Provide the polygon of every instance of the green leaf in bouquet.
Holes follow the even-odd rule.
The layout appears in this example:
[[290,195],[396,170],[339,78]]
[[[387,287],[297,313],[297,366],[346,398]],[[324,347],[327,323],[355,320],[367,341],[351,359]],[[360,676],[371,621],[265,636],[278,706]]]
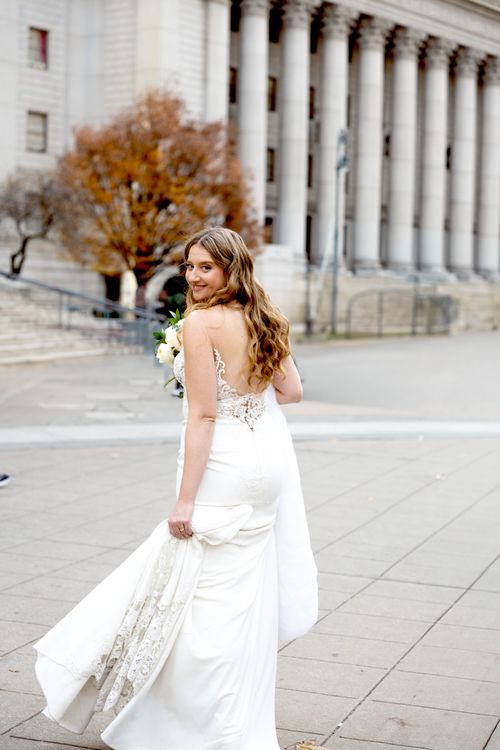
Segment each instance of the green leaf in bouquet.
[[175,309],[177,310],[175,312],[171,311],[169,311],[171,317],[167,318],[167,322],[171,325],[173,326],[179,324],[182,319],[182,314],[179,309]]

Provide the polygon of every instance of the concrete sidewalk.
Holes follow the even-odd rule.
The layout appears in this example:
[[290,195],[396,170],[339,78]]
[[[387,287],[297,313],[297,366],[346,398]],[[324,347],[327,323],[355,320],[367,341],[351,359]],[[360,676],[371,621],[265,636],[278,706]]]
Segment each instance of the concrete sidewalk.
[[[408,423],[408,414],[353,408],[350,413],[325,404],[321,411],[312,399],[290,418],[301,439],[296,443],[320,579],[321,613],[312,633],[280,649],[276,714],[282,748],[311,737],[335,750],[500,750],[500,437],[469,437],[464,424],[446,437],[430,437],[429,423],[402,440],[394,425]],[[35,369],[11,377],[10,396],[4,388],[4,429],[24,428],[25,439],[10,447],[0,441],[0,468],[14,475],[11,485],[0,491],[0,748],[15,750],[74,747],[105,748],[98,735],[110,719],[99,715],[83,736],[61,730],[39,714],[45,704],[33,672],[34,653],[31,645],[137,546],[167,512],[172,503],[177,445],[164,439],[119,441],[115,435],[167,422],[173,429],[181,404],[158,390],[158,370],[147,386],[142,366],[124,358],[122,363],[131,391],[123,391],[120,377],[113,394],[105,360],[83,368],[80,379],[60,369]],[[96,437],[108,429],[111,439],[77,439],[89,424],[81,393],[94,394],[95,403],[118,403],[118,396],[128,395],[146,388],[150,402],[140,394],[126,403],[136,403],[134,419],[104,418],[90,421]],[[305,424],[323,426],[341,422],[378,425],[379,439],[342,434],[317,440],[304,435]],[[37,429],[73,430],[75,441],[33,441]],[[37,379],[49,408],[37,405],[35,397]],[[385,435],[380,426],[385,420],[395,428]],[[449,412],[447,423],[456,425],[457,414]],[[112,397],[99,402],[99,393]]]

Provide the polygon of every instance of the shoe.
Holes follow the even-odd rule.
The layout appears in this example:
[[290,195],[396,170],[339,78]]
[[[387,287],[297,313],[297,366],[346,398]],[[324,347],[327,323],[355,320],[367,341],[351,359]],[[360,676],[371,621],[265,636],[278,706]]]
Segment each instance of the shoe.
[[0,487],[3,487],[9,484],[11,477],[7,474],[0,474]]

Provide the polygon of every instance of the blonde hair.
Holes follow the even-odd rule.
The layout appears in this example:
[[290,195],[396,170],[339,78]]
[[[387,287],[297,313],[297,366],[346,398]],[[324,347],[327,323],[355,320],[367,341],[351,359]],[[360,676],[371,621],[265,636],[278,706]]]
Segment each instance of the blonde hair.
[[276,372],[284,373],[283,362],[290,353],[288,320],[272,303],[264,289],[254,277],[254,266],[252,256],[240,235],[231,229],[215,226],[201,231],[190,237],[185,246],[184,257],[188,261],[190,249],[195,245],[200,245],[208,252],[216,265],[223,269],[226,281],[225,286],[218,290],[210,299],[200,302],[194,302],[190,288],[187,294],[187,314],[193,310],[209,308],[219,304],[234,302],[241,304],[249,333],[249,349],[250,381],[254,379],[259,381],[270,382]]

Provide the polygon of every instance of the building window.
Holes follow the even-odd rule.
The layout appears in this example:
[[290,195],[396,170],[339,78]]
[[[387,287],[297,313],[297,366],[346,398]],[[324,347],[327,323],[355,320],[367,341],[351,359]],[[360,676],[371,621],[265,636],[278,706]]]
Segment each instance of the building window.
[[230,22],[230,26],[231,32],[235,32],[235,33],[239,32],[240,23],[241,17],[241,6],[239,2],[232,2],[231,5]]
[[306,221],[306,246],[305,248],[306,252],[306,256],[309,262],[313,261],[312,260],[312,216],[308,214]]
[[310,88],[309,86],[309,118],[310,120],[314,119],[315,113],[315,88],[311,86]]
[[230,68],[229,83],[229,103],[233,104],[237,102],[237,69],[233,67]]
[[268,111],[276,111],[277,107],[277,77],[268,76]]
[[391,147],[391,136],[390,134],[386,134],[384,140],[384,155],[387,159],[388,158],[390,157]]
[[308,173],[307,182],[308,188],[312,188],[313,184],[313,155],[309,154],[308,157]]
[[48,69],[48,31],[41,29],[30,27],[29,30],[29,42],[28,57],[30,66],[41,69]]
[[26,147],[27,151],[34,152],[43,153],[47,151],[47,125],[48,119],[47,114],[33,111],[29,111],[27,114],[26,141]]
[[275,179],[275,149],[269,148],[267,150],[267,182],[272,183]]
[[276,3],[272,3],[270,8],[269,15],[269,33],[268,35],[270,43],[279,43],[280,32],[282,24],[282,8]]
[[264,243],[271,244],[273,239],[272,234],[273,236],[273,217],[267,216],[266,215],[265,220],[263,236]]

